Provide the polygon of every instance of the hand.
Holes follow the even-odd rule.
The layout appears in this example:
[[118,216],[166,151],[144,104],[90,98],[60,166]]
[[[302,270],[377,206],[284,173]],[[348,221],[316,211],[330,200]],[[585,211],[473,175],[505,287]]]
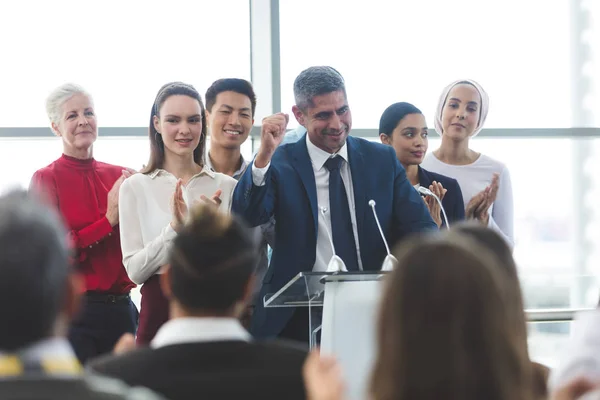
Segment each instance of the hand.
[[288,114],[282,113],[278,113],[263,119],[261,129],[261,142],[255,161],[257,168],[264,168],[270,161],[273,154],[281,142],[282,142],[289,119]]
[[206,197],[205,195],[201,195],[201,200],[208,204],[210,204],[216,206],[217,208],[221,205],[222,201],[220,198],[222,191],[221,189],[218,189],[211,198]]
[[124,180],[132,175],[131,170],[127,169],[122,171],[122,174],[113,185],[107,196],[107,210],[105,216],[109,222],[112,227],[118,224],[119,218],[119,211],[118,207],[119,195],[120,186]]
[[480,193],[472,198],[467,207],[466,214],[466,218],[476,219],[480,221],[482,224],[487,226],[489,222],[489,209],[496,199],[499,188],[499,174],[493,173],[492,182]]
[[471,198],[469,202],[466,207],[465,214],[465,218],[468,219],[474,219],[475,217],[475,210],[484,202],[486,195],[487,188],[486,188]]
[[334,358],[326,356],[320,356],[318,349],[312,351],[307,358],[303,367],[303,374],[308,400],[342,400],[344,396],[344,386],[340,366]]
[[113,349],[113,355],[120,355],[131,351],[136,348],[136,344],[134,335],[130,333],[124,333],[120,338],[115,345]]
[[[439,204],[436,199],[432,196],[427,196],[423,198],[423,199],[429,211],[431,216],[434,221],[438,226],[438,228],[442,226],[441,208]],[[443,188],[442,184],[435,181],[429,186],[429,190],[432,192],[442,201],[442,200],[447,192],[447,189]]]
[[172,217],[171,226],[177,233],[185,222],[188,212],[188,208],[183,198],[183,193],[182,186],[183,184],[181,179],[178,179],[176,185],[171,201],[172,211]]
[[586,378],[581,377],[575,379],[560,387],[553,393],[551,394],[550,399],[553,400],[574,400],[578,399],[585,394],[599,387],[599,385],[592,382]]

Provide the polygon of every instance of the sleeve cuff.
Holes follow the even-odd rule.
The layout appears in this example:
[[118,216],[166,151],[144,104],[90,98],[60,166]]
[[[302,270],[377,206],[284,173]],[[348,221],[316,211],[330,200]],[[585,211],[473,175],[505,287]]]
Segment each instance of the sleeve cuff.
[[102,218],[91,225],[81,230],[75,234],[74,241],[77,242],[78,247],[83,248],[91,247],[96,244],[97,244],[104,238],[112,233],[113,228],[108,221],[106,217],[102,217]]
[[169,223],[165,228],[163,232],[163,237],[165,241],[166,242],[171,241],[177,236],[177,232],[175,231],[171,225],[171,223]]
[[270,167],[270,161],[265,167],[261,168],[256,167],[255,160],[252,164],[252,170],[253,184],[256,186],[262,186],[265,184],[265,180],[266,174],[268,170]]

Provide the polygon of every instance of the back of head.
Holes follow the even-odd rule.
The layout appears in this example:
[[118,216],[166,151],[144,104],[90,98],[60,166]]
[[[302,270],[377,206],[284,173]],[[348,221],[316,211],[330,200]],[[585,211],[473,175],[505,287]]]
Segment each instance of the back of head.
[[343,91],[344,95],[346,94],[345,83],[343,78],[339,72],[333,68],[328,66],[314,66],[304,70],[296,77],[293,87],[296,106],[297,105],[302,111],[309,107],[314,106],[313,99],[314,97],[337,91]]
[[496,259],[484,248],[462,236],[450,234],[436,237],[416,238],[403,244],[394,253],[400,262],[389,278],[383,298],[379,317],[377,358],[370,386],[374,400],[403,399],[459,399],[463,400],[488,399],[492,400],[527,399],[530,393],[530,363],[518,340],[502,293],[503,285]]
[[2,326],[0,330],[0,350],[15,350],[47,337],[51,334],[61,309],[68,280],[68,249],[66,241],[66,233],[55,211],[46,207],[26,192],[16,191],[0,197],[0,319]]
[[258,258],[257,247],[251,230],[236,216],[222,213],[211,205],[200,203],[191,210],[191,220],[178,235],[174,241],[170,259],[170,282],[172,295],[177,302],[188,311],[214,315],[228,315],[252,290],[248,287]]
[[391,105],[384,111],[380,119],[379,128],[379,133],[382,133],[386,135],[391,136],[394,130],[397,126],[400,121],[407,115],[412,114],[423,114],[417,107],[410,103],[403,102],[399,102]]
[[[453,225],[452,229],[455,233],[463,235],[469,238],[488,250],[497,258],[499,270],[501,278],[505,280],[504,293],[510,323],[514,326],[515,333],[520,340],[523,352],[528,355],[527,329],[522,292],[516,264],[511,249],[503,238],[495,231],[476,222],[471,221]],[[545,394],[545,380],[540,374],[545,372],[543,366],[540,365],[534,366],[534,378],[538,381],[534,386],[535,392]]]
[[223,79],[220,79],[216,81],[207,89],[205,97],[207,111],[212,113],[212,109],[216,102],[219,93],[230,91],[244,95],[250,99],[252,108],[252,116],[254,117],[256,106],[256,96],[252,84],[244,79],[234,78],[227,78]]

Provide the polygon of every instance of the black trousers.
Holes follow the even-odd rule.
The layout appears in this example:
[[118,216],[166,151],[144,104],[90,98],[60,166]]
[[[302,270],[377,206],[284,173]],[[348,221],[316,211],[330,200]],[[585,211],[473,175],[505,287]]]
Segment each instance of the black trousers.
[[82,364],[94,357],[112,352],[114,346],[120,337],[127,332],[135,335],[137,327],[139,314],[129,295],[118,296],[96,293],[86,293],[82,300],[82,309],[78,316],[71,322],[68,338],[79,360]]

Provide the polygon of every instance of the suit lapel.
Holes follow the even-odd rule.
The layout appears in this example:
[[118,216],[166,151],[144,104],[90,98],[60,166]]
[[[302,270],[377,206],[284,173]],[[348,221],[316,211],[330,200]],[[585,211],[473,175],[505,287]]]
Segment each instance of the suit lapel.
[[[359,144],[357,139],[349,136],[347,140],[348,150],[348,154],[350,169],[352,175],[353,191],[355,206],[355,210],[357,225],[357,230],[359,237],[359,242],[362,248],[362,240],[361,235],[364,231],[364,222],[365,212],[367,212],[366,176],[365,172],[367,169],[364,159],[359,149]],[[360,252],[364,257],[365,253]]]
[[306,134],[293,145],[289,145],[289,151],[291,155],[292,165],[299,175],[302,182],[310,203],[313,218],[315,233],[317,232],[318,211],[316,185],[314,172],[306,144]]

